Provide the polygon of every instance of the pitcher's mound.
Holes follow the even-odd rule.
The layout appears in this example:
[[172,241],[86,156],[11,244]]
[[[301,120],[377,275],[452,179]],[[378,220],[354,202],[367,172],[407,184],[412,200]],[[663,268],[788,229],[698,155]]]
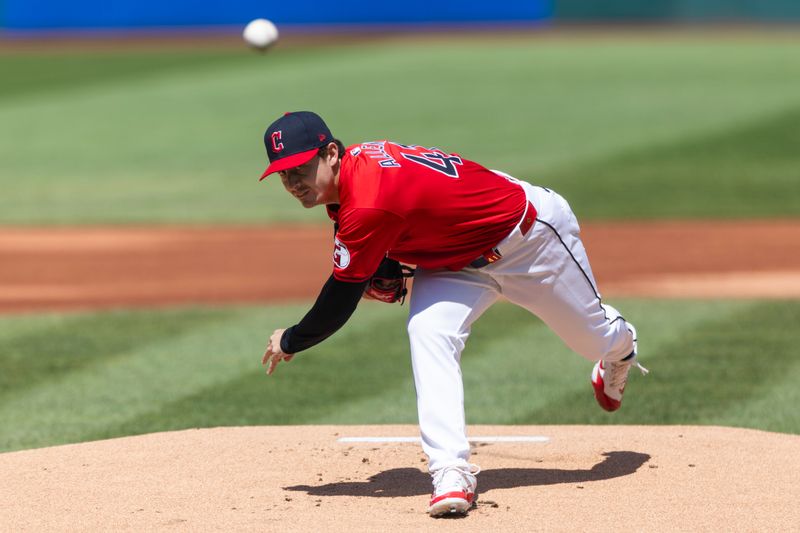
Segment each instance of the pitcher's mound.
[[3,529],[18,531],[132,530],[239,531],[416,531],[433,529],[449,531],[676,531],[681,530],[788,531],[800,525],[800,467],[800,436],[719,427],[645,426],[470,426],[470,436],[548,437],[518,442],[474,441],[472,462],[480,464],[478,504],[464,520],[433,520],[425,514],[431,485],[419,444],[412,442],[340,442],[343,437],[417,437],[416,426],[285,426],[189,430],[0,454],[0,505]]

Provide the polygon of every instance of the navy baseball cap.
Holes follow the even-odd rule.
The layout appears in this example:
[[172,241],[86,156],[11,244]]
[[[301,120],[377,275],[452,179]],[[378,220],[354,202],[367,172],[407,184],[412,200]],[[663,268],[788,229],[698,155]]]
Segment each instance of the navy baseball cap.
[[262,175],[259,182],[272,173],[299,166],[311,160],[317,152],[319,148],[333,141],[333,136],[322,118],[310,111],[287,112],[270,125],[265,132],[264,141],[270,163],[268,167]]

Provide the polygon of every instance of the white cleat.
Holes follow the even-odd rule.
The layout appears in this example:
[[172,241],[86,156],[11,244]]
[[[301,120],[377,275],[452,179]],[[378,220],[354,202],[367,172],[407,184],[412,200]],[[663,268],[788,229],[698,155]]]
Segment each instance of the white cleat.
[[623,395],[629,372],[632,366],[636,366],[644,376],[649,371],[637,362],[637,337],[635,328],[628,324],[634,340],[633,358],[617,362],[598,361],[593,368],[591,379],[597,403],[605,410],[611,412],[620,408]]
[[480,472],[480,468],[476,465],[471,464],[467,466],[452,466],[446,467],[434,473],[433,478],[434,489],[432,494],[428,512],[431,517],[458,516],[465,515],[474,504],[477,484],[476,475]]

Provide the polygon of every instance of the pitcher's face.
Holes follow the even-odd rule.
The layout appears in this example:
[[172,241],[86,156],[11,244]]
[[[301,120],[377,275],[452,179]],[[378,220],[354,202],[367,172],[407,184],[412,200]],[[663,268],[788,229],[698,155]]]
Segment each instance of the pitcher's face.
[[306,209],[319,205],[339,203],[337,182],[339,166],[338,151],[335,144],[331,143],[324,155],[317,155],[305,164],[279,172],[282,183],[286,190],[296,198]]

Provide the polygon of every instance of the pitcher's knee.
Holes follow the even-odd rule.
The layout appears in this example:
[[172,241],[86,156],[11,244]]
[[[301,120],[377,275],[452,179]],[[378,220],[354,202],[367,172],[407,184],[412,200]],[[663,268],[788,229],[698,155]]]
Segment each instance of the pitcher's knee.
[[466,334],[455,331],[449,326],[429,317],[425,317],[420,315],[417,315],[409,319],[407,326],[407,331],[412,345],[423,345],[430,346],[434,345],[446,347],[450,350],[454,349],[459,352],[463,348],[466,338]]
[[579,342],[570,343],[570,348],[583,357],[591,361],[596,361],[604,358],[609,352],[610,346],[606,339],[598,339],[600,340],[590,339],[583,339]]
[[603,334],[587,335],[568,343],[572,349],[585,358],[592,361],[603,360],[615,361],[623,358],[630,354],[634,349],[633,336],[630,330],[626,326],[625,321],[621,321]]

